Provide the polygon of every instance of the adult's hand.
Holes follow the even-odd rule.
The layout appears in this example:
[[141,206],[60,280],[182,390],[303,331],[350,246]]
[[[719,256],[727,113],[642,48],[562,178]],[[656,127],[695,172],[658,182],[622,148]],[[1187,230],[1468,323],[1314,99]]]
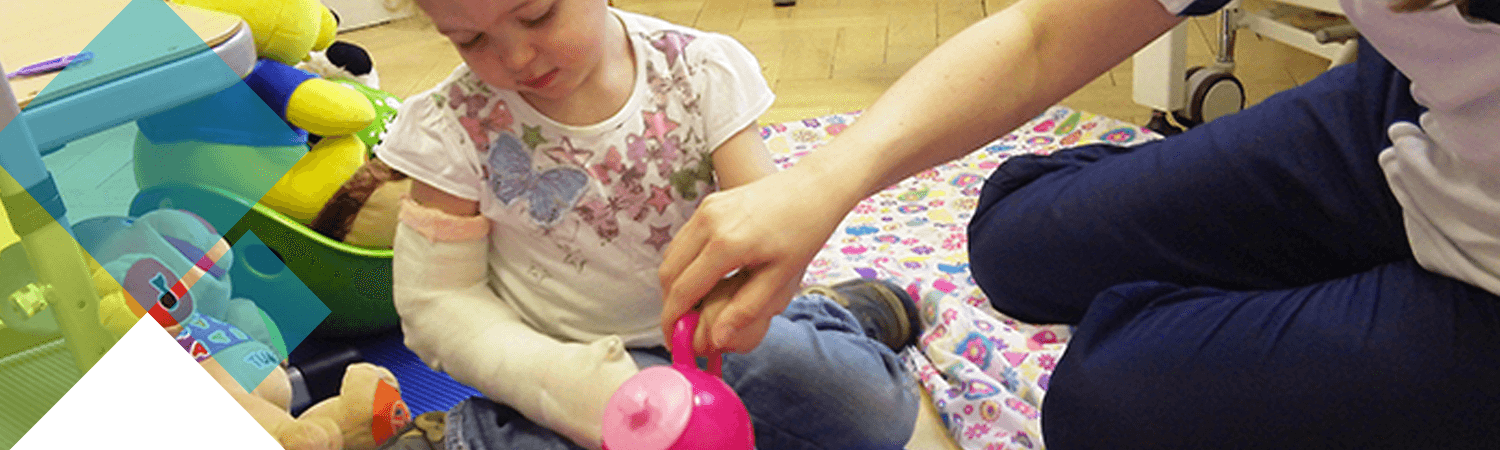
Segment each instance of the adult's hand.
[[1156,0],[1019,0],[1001,12],[981,20],[946,41],[906,73],[844,132],[791,168],[746,185],[707,196],[667,250],[659,275],[666,294],[661,323],[666,336],[676,319],[691,309],[726,275],[735,270],[747,272],[747,279],[712,321],[701,322],[716,349],[747,352],[760,342],[765,328],[752,326],[777,314],[787,305],[806,267],[847,212],[864,197],[907,176],[961,156],[1035,116],[1183,21]]
[[[662,321],[663,334],[669,336],[677,319],[704,301],[704,314],[695,343],[698,351],[749,352],[762,341],[771,318],[783,310],[799,286],[805,269],[858,198],[848,201],[847,196],[830,195],[838,183],[819,176],[814,166],[800,165],[746,185],[708,195],[667,248],[659,274],[665,294]],[[726,275],[738,270],[733,279],[725,280]]]

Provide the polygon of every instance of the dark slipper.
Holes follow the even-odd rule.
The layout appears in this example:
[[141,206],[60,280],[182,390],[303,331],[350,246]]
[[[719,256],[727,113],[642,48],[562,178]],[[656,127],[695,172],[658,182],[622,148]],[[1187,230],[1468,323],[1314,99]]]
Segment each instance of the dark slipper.
[[804,289],[803,294],[814,293],[825,295],[851,312],[858,320],[868,336],[881,342],[896,351],[915,342],[920,330],[917,305],[906,291],[893,283],[881,280],[857,278],[829,286],[812,286]]

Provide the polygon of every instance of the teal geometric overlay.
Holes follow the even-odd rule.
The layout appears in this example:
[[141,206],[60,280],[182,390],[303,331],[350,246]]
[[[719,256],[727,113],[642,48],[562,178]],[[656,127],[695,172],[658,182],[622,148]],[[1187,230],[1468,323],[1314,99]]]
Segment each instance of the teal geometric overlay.
[[[189,55],[209,50],[203,40],[163,1],[133,0],[83,49],[93,53],[93,59],[84,62],[71,64],[39,93],[34,103],[44,103],[123,76],[140,72]],[[179,78],[163,77],[149,80],[149,84],[131,89],[147,89],[164,96],[170,96],[176,86],[189,81]],[[228,81],[227,77],[238,77],[226,64],[223,69],[194,74],[193,77],[214,77]]]
[[[163,0],[133,0],[83,49],[93,57],[64,69],[32,100],[16,123],[31,124],[29,132],[40,140],[62,135],[58,124],[99,124],[96,128],[80,125],[84,131],[125,130],[123,139],[74,139],[74,143],[91,140],[86,148],[40,149],[49,155],[46,169],[54,173],[71,223],[95,218],[90,211],[105,211],[112,215],[137,217],[156,208],[184,209],[206,219],[218,234],[230,234],[235,270],[250,263],[260,270],[286,270],[285,266],[252,232],[230,233],[251,208],[307,151],[304,134],[294,130],[253,92],[227,64],[217,64],[189,72],[159,70],[206,54],[223,63]],[[275,295],[256,295],[253,288],[242,293],[235,278],[233,296],[253,302],[258,313],[269,335],[271,352],[226,351],[214,356],[246,390],[254,389],[280,360],[270,361],[265,355],[286,358],[331,312],[296,275],[279,279]],[[16,151],[9,142],[27,142],[22,129],[3,131],[4,152]],[[188,86],[229,86],[210,94],[183,94]],[[60,395],[31,399],[43,411],[56,403]],[[36,167],[8,167],[4,169],[36,174]],[[36,422],[28,417],[26,424],[0,428],[25,430]],[[15,441],[8,433],[0,432],[0,444]],[[37,379],[37,383],[77,381]],[[0,353],[0,363],[11,355]],[[200,195],[211,190],[216,196]]]
[[[329,310],[304,284],[282,286],[278,296],[255,296],[254,303],[261,311],[266,329],[272,331],[273,350],[290,351],[308,337],[329,314]],[[224,354],[214,354],[214,360],[249,393],[256,388],[286,355],[281,354],[273,359],[267,359],[252,344],[229,348]],[[287,269],[253,233],[246,233],[234,246],[233,253],[245,257],[240,263],[256,264],[257,269],[275,273]],[[235,295],[250,294],[237,290]]]
[[238,262],[250,266],[248,271],[237,271],[236,277],[274,275],[282,272],[289,278],[276,280],[277,291],[260,293],[237,289],[236,294],[251,298],[280,330],[282,340],[287,349],[294,349],[330,314],[330,310],[300,281],[295,278],[295,274],[289,271],[280,259],[252,232],[246,232],[233,247],[233,251],[243,258]]

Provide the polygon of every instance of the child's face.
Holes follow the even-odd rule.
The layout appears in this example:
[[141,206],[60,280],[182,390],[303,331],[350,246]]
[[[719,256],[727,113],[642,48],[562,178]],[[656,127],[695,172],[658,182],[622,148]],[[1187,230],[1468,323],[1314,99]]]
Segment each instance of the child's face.
[[451,40],[472,71],[491,86],[554,100],[568,97],[600,67],[612,15],[608,13],[605,0],[417,0],[418,5],[429,15],[439,31]]

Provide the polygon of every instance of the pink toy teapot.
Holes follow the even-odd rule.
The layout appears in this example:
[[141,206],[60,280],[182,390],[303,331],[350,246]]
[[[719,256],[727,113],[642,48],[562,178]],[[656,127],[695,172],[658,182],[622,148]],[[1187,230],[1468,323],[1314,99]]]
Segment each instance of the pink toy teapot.
[[697,365],[691,342],[700,318],[699,313],[695,311],[681,317],[675,325],[671,345],[673,365],[646,368],[630,378],[611,396],[605,408],[602,433],[603,448],[607,450],[753,450],[754,440],[750,418],[742,401],[721,378],[722,356],[716,353],[708,357],[709,372],[702,371]]

